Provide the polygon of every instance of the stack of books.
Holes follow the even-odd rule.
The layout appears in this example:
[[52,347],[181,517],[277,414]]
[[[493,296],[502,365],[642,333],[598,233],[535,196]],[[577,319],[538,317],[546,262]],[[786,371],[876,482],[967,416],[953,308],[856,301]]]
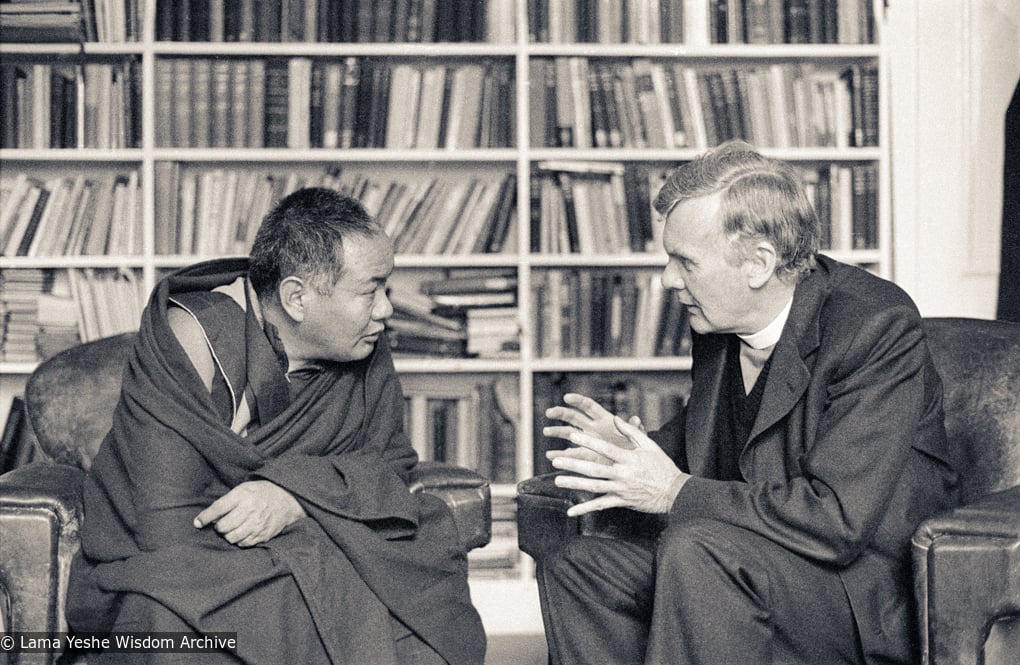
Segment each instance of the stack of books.
[[81,341],[79,322],[79,306],[74,297],[68,272],[63,271],[52,271],[53,279],[47,293],[39,294],[37,302],[37,317],[38,331],[36,337],[36,348],[40,359],[44,360],[67,348],[77,345]]
[[83,41],[85,37],[82,16],[82,3],[65,0],[49,1],[15,0],[0,4],[0,41],[7,42],[45,43],[54,42],[72,42]]
[[41,269],[23,269],[21,270],[5,270],[0,275],[0,338],[0,360],[7,362],[34,362],[38,360],[36,345],[36,335],[38,331],[38,322],[39,298],[45,291],[46,273]]
[[405,284],[391,289],[390,298],[395,313],[387,323],[391,350],[398,354],[458,357],[483,357],[487,358],[516,357],[520,350],[520,325],[517,308],[517,280],[515,272],[480,269],[452,270],[442,278],[422,280],[415,286]]
[[468,553],[468,564],[472,577],[498,578],[515,573],[520,557],[517,534],[516,500],[511,496],[492,496],[492,517],[490,542],[484,547],[473,550]]
[[394,354],[457,357],[465,357],[467,353],[467,332],[463,318],[442,316],[435,314],[435,303],[422,293],[408,289],[392,289],[389,295],[394,311],[387,323],[387,334],[391,350]]

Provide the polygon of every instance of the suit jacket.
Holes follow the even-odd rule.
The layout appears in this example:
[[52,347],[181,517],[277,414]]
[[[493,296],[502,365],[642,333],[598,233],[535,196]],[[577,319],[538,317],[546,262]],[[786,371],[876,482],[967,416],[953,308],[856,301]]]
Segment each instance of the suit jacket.
[[839,573],[848,594],[868,662],[910,661],[916,633],[910,579],[909,539],[920,520],[957,503],[956,476],[944,430],[941,382],[927,348],[918,311],[909,297],[897,286],[861,270],[820,256],[817,267],[797,285],[789,318],[774,351],[761,405],[749,439],[738,458],[744,482],[717,481],[713,433],[726,388],[723,381],[728,335],[694,335],[692,389],[685,413],[652,436],[692,475],[677,497],[668,520],[673,525],[695,517],[731,523],[762,535],[800,555],[831,565]]

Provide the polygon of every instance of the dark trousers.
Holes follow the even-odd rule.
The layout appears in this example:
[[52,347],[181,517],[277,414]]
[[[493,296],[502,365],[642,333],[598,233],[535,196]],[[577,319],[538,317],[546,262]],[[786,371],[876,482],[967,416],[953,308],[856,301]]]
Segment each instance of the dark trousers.
[[863,659],[849,601],[836,571],[799,556],[747,530],[708,520],[694,520],[665,529],[656,541],[637,542],[593,537],[577,537],[539,564],[539,588],[551,662],[555,665],[696,665],[861,663]]

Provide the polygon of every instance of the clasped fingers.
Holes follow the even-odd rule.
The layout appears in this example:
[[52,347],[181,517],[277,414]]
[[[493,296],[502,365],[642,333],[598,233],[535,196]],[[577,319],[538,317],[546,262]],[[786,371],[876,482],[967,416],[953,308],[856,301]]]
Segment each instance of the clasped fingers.
[[594,478],[602,478],[607,479],[615,477],[615,470],[612,461],[604,458],[600,461],[580,456],[569,455],[550,456],[552,466],[560,470],[571,472]]

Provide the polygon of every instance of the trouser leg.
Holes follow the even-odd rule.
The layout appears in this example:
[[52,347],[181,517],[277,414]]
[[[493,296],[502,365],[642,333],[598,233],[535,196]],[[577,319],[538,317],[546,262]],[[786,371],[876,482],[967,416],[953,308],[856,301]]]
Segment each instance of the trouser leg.
[[834,569],[805,558],[745,529],[707,520],[694,520],[671,527],[662,533],[657,550],[655,601],[646,664],[730,665],[737,663],[832,665],[862,662],[856,628],[842,582]]
[[570,541],[562,548],[539,563],[539,590],[551,662],[557,665],[592,665],[606,663],[617,665],[638,665],[643,662],[651,609],[654,568],[653,544],[581,536]]

